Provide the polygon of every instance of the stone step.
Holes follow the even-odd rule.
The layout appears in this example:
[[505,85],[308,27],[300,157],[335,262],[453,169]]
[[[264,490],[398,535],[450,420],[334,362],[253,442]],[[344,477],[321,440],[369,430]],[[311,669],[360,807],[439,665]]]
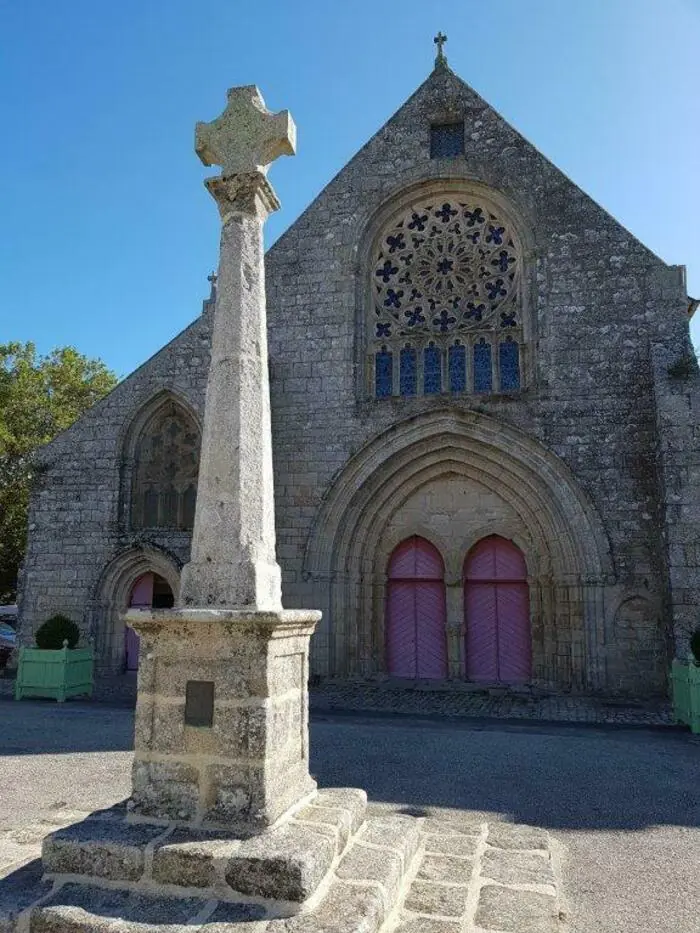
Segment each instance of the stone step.
[[[229,924],[233,933],[240,928],[241,933],[378,933],[399,903],[419,853],[422,820],[404,816],[388,816],[369,820],[351,840],[323,897],[307,909],[290,916],[289,906],[297,910],[299,905],[281,905],[271,901],[255,903],[253,899],[236,902],[225,902],[194,896],[173,897],[171,893],[142,889],[127,890],[103,887],[98,884],[64,882],[46,901],[30,910],[28,933],[192,933],[222,933],[219,924]],[[280,916],[280,906],[288,910]]]
[[13,933],[19,915],[30,906],[49,894],[52,887],[51,883],[43,880],[43,866],[39,858],[11,868],[0,880],[0,933]]
[[56,880],[98,879],[117,884],[135,884],[142,887],[157,885],[183,889],[200,898],[215,897],[233,901],[238,895],[300,904],[312,895],[364,822],[366,810],[366,793],[353,789],[328,789],[318,793],[313,802],[283,826],[247,840],[232,839],[223,833],[201,833],[140,823],[127,823],[121,816],[122,811],[104,812],[53,833],[44,840],[42,855],[46,872]]
[[111,931],[122,933],[193,933],[214,923],[241,924],[246,933],[253,933],[257,925],[255,921],[263,921],[262,928],[266,925],[267,912],[263,906],[252,904],[220,903],[194,898],[180,898],[139,891],[118,890],[85,884],[69,883],[59,888],[47,901],[31,910],[29,921],[29,933],[107,933]]

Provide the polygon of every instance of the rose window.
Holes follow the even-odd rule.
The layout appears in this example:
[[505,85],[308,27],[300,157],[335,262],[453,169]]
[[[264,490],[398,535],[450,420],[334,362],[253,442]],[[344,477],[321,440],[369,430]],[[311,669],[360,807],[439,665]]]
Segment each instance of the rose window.
[[520,387],[520,301],[521,260],[516,237],[508,222],[493,212],[485,203],[444,196],[411,205],[381,235],[371,267],[372,312],[368,337],[371,345],[374,391],[376,397],[457,392],[517,391]]

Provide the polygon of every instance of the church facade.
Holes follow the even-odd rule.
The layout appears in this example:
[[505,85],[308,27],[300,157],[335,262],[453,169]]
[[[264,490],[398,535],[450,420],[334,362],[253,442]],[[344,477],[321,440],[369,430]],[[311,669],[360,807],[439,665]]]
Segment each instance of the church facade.
[[[312,669],[319,677],[425,679],[645,695],[664,692],[670,657],[684,653],[700,600],[700,379],[689,336],[690,300],[682,267],[662,262],[540,154],[440,60],[424,84],[329,184],[265,256],[278,549],[285,607],[319,607],[324,617],[312,641]],[[41,453],[20,595],[21,637],[27,644],[42,621],[59,611],[74,619],[95,648],[99,672],[113,674],[138,665],[138,641],[122,620],[128,606],[167,606],[178,599],[180,569],[189,558],[215,287],[199,318]]]

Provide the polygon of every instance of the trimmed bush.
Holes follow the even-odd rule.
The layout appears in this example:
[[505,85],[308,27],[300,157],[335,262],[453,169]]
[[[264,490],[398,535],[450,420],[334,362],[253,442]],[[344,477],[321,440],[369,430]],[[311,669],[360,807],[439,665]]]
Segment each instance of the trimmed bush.
[[46,650],[58,650],[63,648],[63,642],[67,640],[69,649],[73,649],[77,645],[80,635],[80,631],[77,625],[71,620],[63,615],[58,614],[53,616],[43,623],[37,631],[35,636],[37,647]]
[[700,666],[700,627],[695,630],[690,639],[690,647],[696,664]]

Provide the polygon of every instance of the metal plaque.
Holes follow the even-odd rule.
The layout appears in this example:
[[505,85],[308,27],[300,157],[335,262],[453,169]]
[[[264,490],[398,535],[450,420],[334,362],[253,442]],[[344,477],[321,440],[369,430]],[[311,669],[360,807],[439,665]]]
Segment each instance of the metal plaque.
[[185,721],[186,725],[201,727],[209,727],[213,726],[214,704],[214,682],[202,681],[187,681],[186,686]]

